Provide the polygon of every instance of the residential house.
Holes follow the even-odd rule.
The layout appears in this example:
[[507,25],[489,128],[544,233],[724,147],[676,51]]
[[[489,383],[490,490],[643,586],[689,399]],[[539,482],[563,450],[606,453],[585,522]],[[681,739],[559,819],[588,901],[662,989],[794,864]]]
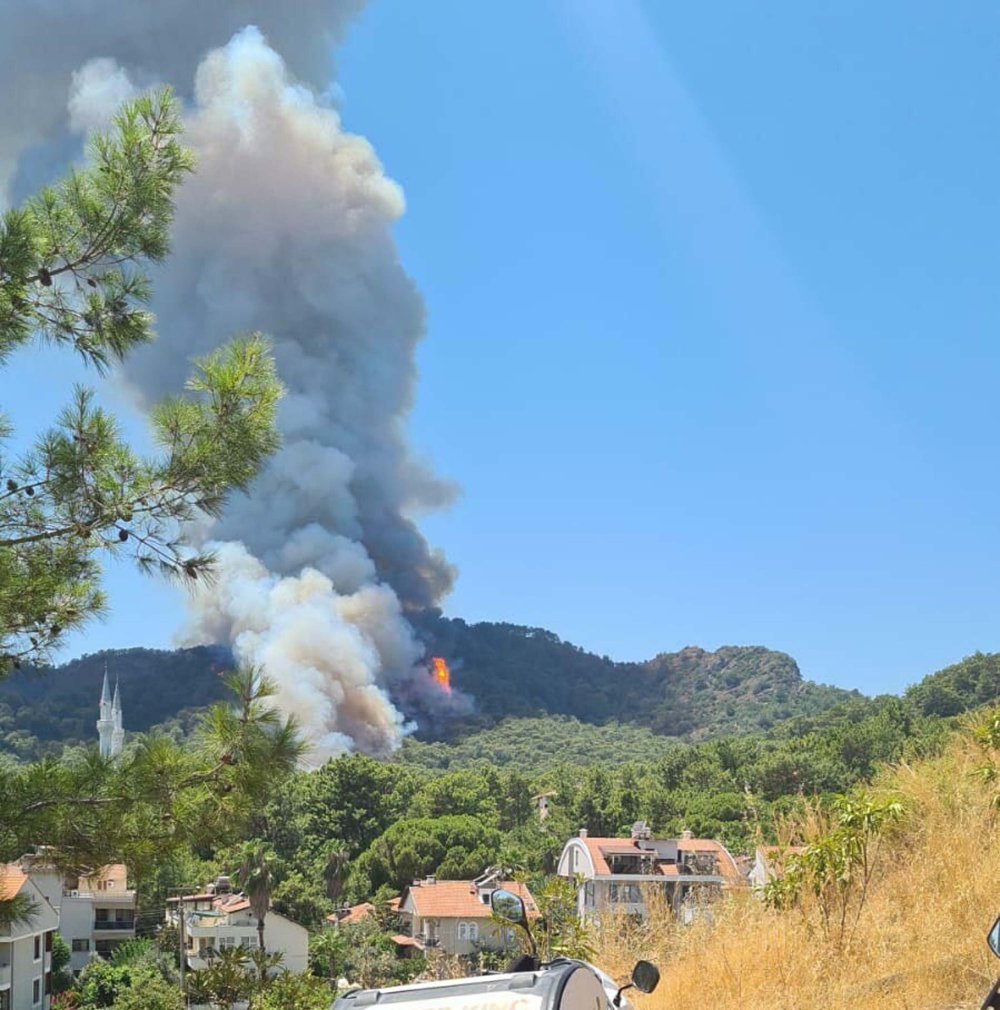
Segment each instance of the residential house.
[[8,901],[24,895],[34,906],[34,913],[27,922],[0,926],[0,1010],[50,1010],[52,989],[51,964],[52,939],[59,922],[58,912],[54,909],[38,886],[17,863],[0,865],[0,900]]
[[109,957],[118,945],[136,937],[137,893],[127,885],[128,870],[124,864],[113,864],[85,876],[66,875],[55,866],[50,852],[43,848],[21,858],[19,864],[44,894],[59,916],[59,932],[71,950],[70,970],[78,974],[94,956]]
[[[332,926],[337,927],[344,925],[351,925],[359,923],[374,913],[375,907],[371,902],[363,902],[357,905],[340,907],[326,917],[326,921]],[[401,898],[394,897],[387,903],[389,913],[398,914],[400,906]]]
[[[342,906],[326,917],[326,921],[335,928],[361,923],[375,913],[375,906],[369,902],[363,902],[354,906]],[[425,949],[424,945],[419,939],[401,933],[392,936],[398,957],[405,958],[422,955]],[[398,919],[402,898],[394,897],[387,902],[387,911]]]
[[[202,893],[171,898],[167,902],[166,923],[182,931],[188,966],[195,971],[206,968],[218,951],[239,946],[249,952],[258,947],[257,921],[246,895],[233,892],[227,877],[220,877]],[[294,973],[304,973],[308,967],[308,930],[272,909],[266,914],[264,939],[267,952],[282,954],[282,968]]]
[[533,899],[526,885],[501,879],[498,873],[490,871],[473,881],[438,880],[431,876],[414,882],[404,893],[400,906],[401,939],[410,938],[417,940],[425,947],[438,948],[450,955],[468,956],[483,948],[501,950],[515,945],[515,930],[493,920],[490,898],[495,889],[505,888],[523,898],[530,919],[539,916]]
[[658,894],[666,906],[685,921],[690,921],[699,909],[719,896],[725,889],[744,885],[746,881],[731,854],[718,841],[694,838],[688,830],[677,839],[654,839],[645,822],[636,822],[629,838],[590,837],[585,829],[567,842],[560,857],[557,874],[579,882],[578,913],[582,920],[610,911],[647,917],[647,899],[654,893]]
[[749,872],[749,883],[756,890],[761,890],[770,882],[783,876],[788,858],[805,852],[805,846],[757,846],[755,854],[755,859],[752,867]]

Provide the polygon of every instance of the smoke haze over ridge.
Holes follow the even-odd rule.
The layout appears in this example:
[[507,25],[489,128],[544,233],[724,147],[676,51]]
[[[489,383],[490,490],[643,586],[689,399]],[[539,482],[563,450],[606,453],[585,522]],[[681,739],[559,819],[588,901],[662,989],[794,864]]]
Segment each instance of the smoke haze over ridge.
[[[125,374],[141,403],[178,390],[191,359],[241,331],[259,329],[270,335],[287,394],[279,414],[284,443],[247,498],[237,499],[210,534],[219,556],[218,583],[194,595],[186,642],[229,642],[239,657],[261,662],[278,681],[280,704],[299,716],[319,756],[350,748],[385,754],[400,743],[407,721],[394,698],[431,709],[468,703],[458,694],[444,697],[431,682],[405,611],[434,605],[450,587],[455,573],[443,557],[429,548],[409,516],[448,503],[454,490],[411,455],[404,428],[415,384],[414,351],[425,329],[422,300],[400,263],[390,229],[405,209],[401,189],[386,177],[368,141],[343,131],[336,111],[323,100],[329,50],[360,2],[297,4],[294,26],[274,20],[267,3],[221,3],[205,17],[188,2],[163,10],[128,7],[116,31],[103,33],[95,22],[117,25],[117,5],[77,2],[93,15],[79,38],[71,22],[50,17],[56,68],[28,112],[0,112],[0,192],[4,178],[13,199],[48,162],[63,163],[78,151],[78,133],[103,123],[121,100],[154,82],[168,82],[187,98],[186,141],[196,152],[198,170],[179,192],[171,258],[153,276],[160,341],[130,359]],[[26,22],[47,16],[50,5],[29,3],[12,15],[15,29],[0,42],[0,81],[15,81],[31,55],[8,47],[30,36]],[[257,14],[261,27],[241,27]]]

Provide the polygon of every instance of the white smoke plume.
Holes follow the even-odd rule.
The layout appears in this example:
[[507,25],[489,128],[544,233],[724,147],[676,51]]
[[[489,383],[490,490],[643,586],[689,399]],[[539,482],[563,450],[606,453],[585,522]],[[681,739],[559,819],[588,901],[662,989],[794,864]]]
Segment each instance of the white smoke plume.
[[[256,27],[246,27],[199,62],[185,140],[194,148],[199,168],[179,193],[172,256],[155,278],[155,307],[162,339],[129,361],[126,377],[142,401],[179,389],[192,358],[240,331],[261,330],[273,337],[280,376],[288,389],[280,420],[285,443],[246,499],[240,498],[211,533],[219,558],[218,581],[194,597],[186,641],[230,643],[239,657],[259,661],[279,683],[281,705],[301,718],[319,756],[355,748],[374,754],[392,751],[408,728],[398,699],[425,709],[463,707],[469,699],[440,691],[427,674],[420,645],[406,620],[406,609],[433,606],[450,587],[454,572],[440,554],[430,550],[409,516],[448,503],[454,490],[413,457],[403,431],[415,383],[414,352],[424,330],[422,301],[400,263],[390,230],[405,208],[402,192],[385,174],[368,141],[343,131],[337,112],[319,95],[314,40],[306,38],[322,18],[328,39],[359,4],[302,3],[304,15],[290,47],[313,78],[304,84]],[[76,129],[99,123],[130,90],[158,79],[183,86],[174,76],[191,62],[191,41],[165,61],[133,39],[120,53],[71,46],[62,119]],[[221,3],[228,14],[269,5]],[[12,149],[0,132],[0,165]],[[183,31],[172,13],[164,33]]]

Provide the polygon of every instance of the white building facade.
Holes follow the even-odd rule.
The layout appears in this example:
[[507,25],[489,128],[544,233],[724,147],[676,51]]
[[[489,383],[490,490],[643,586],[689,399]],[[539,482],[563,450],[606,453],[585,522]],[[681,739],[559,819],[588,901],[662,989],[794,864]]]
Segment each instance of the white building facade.
[[50,904],[43,893],[17,863],[0,865],[0,899],[9,900],[21,895],[27,897],[36,909],[29,921],[8,926],[0,926],[0,1010],[50,1010],[52,985],[51,966],[52,939],[59,922],[58,913]]
[[719,896],[725,889],[745,885],[745,879],[731,854],[719,843],[710,839],[694,839],[688,831],[679,839],[654,839],[645,823],[639,822],[633,828],[630,838],[591,838],[585,829],[565,844],[557,869],[558,875],[578,882],[578,915],[583,920],[598,918],[603,914],[622,914],[639,916],[645,919],[653,912],[661,909],[689,922],[699,910]]
[[[168,899],[166,922],[183,934],[183,945],[187,955],[187,964],[193,971],[209,967],[212,959],[219,951],[235,947],[251,952],[259,946],[257,921],[252,912],[249,901],[244,895],[231,892],[223,877],[209,887],[203,893]],[[267,952],[282,954],[282,968],[294,973],[304,973],[308,968],[308,932],[303,926],[270,909],[265,918],[264,942]]]
[[533,898],[525,884],[504,880],[495,872],[489,871],[481,877],[471,881],[438,880],[432,876],[414,882],[406,891],[399,905],[399,919],[402,931],[400,939],[410,938],[418,942],[420,949],[437,948],[449,955],[467,957],[482,949],[507,950],[516,946],[514,928],[497,922],[493,917],[491,906],[491,894],[501,887],[522,897],[529,919],[537,919],[538,913]]
[[78,974],[94,956],[109,957],[118,945],[136,937],[137,891],[128,887],[126,866],[122,863],[108,866],[88,877],[66,876],[54,866],[44,850],[35,854],[22,857],[19,864],[45,896],[59,916],[58,931],[71,950],[70,970]]

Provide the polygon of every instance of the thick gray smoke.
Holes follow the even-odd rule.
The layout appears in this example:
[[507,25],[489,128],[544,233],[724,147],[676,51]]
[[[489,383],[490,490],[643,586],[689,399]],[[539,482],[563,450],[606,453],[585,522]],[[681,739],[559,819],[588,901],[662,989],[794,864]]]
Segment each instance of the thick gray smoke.
[[189,92],[196,69],[207,51],[220,45],[247,24],[258,25],[293,68],[297,78],[321,90],[330,78],[332,47],[367,0],[297,0],[291,5],[272,0],[81,0],[0,0],[0,149],[0,206],[6,193],[16,199],[35,183],[35,175],[60,169],[77,148],[66,136],[67,98],[73,73],[94,58],[113,58],[140,88],[152,82],[168,82],[183,94]]
[[[451,585],[453,570],[427,545],[409,516],[448,503],[453,491],[410,454],[403,426],[414,394],[414,350],[423,333],[423,303],[400,264],[390,230],[405,206],[400,188],[386,177],[368,141],[343,131],[337,113],[309,86],[292,76],[283,58],[257,28],[246,27],[198,63],[185,137],[196,153],[199,169],[179,194],[172,257],[155,279],[158,326],[164,338],[129,362],[127,378],[142,401],[179,389],[191,359],[237,332],[258,329],[271,334],[287,395],[280,414],[285,443],[247,499],[238,500],[211,534],[220,560],[217,583],[194,598],[187,641],[228,642],[242,658],[257,660],[279,681],[281,704],[301,718],[320,755],[355,748],[378,754],[396,747],[407,727],[394,697],[436,708],[462,705],[461,696],[444,694],[429,678],[405,611],[433,605]],[[91,38],[66,48],[61,124],[77,131],[99,124],[124,96],[156,79],[177,84],[198,53],[176,8],[195,8],[186,2],[172,7],[168,18],[148,10],[164,47],[175,32],[187,41],[164,59],[138,30],[120,50]],[[315,37],[329,38],[358,5],[317,3],[296,4],[296,30],[271,40],[288,46],[314,83],[322,76]],[[236,13],[263,11],[265,3],[220,4],[211,26],[198,25],[197,36],[206,40]],[[11,178],[25,172],[24,150],[0,137],[0,158],[15,166]]]

